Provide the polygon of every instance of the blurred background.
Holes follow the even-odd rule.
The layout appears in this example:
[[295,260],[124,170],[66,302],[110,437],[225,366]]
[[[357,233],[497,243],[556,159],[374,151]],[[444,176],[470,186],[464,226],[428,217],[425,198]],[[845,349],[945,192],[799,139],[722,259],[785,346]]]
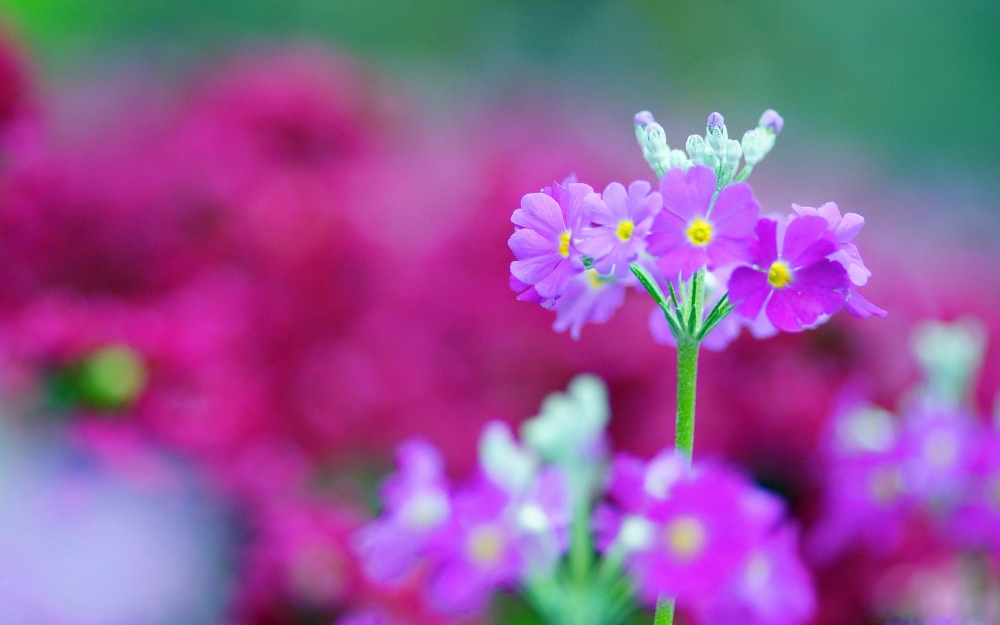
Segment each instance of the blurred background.
[[[508,286],[510,215],[523,195],[574,172],[591,185],[653,177],[633,139],[632,115],[649,108],[677,147],[719,110],[736,138],[770,107],[787,120],[776,148],[750,181],[766,212],[831,201],[868,219],[858,239],[873,274],[865,295],[890,315],[861,322],[841,315],[816,331],[759,341],[744,335],[726,351],[703,356],[697,453],[730,459],[784,497],[807,533],[816,521],[824,482],[817,451],[846,387],[891,411],[919,376],[908,338],[917,321],[977,316],[995,343],[1000,329],[1000,118],[991,111],[1000,94],[1000,4],[986,0],[947,3],[837,2],[488,1],[224,0],[213,1],[0,0],[0,393],[0,623],[326,623],[363,606],[382,605],[416,623],[455,622],[427,610],[413,589],[387,591],[362,579],[349,537],[374,511],[374,486],[392,465],[393,448],[409,435],[422,434],[442,449],[454,477],[473,470],[478,429],[490,418],[518,422],[535,414],[540,400],[582,370],[602,374],[611,388],[614,445],[648,457],[672,440],[674,350],[653,343],[645,326],[651,303],[635,294],[607,325],[586,327],[579,342],[552,331],[550,312],[516,301]],[[947,616],[948,596],[920,604],[930,579],[951,567],[956,554],[924,535],[888,559],[856,547],[834,562],[815,562],[819,623],[874,623],[902,615]],[[1000,383],[1000,356],[988,346],[969,404],[988,423]],[[533,622],[530,612],[499,601],[492,622]]]

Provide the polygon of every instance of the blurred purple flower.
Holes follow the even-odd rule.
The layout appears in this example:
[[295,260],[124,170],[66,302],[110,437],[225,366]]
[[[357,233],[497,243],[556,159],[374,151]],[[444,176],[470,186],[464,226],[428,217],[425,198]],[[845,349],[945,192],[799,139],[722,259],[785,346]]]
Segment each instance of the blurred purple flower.
[[384,514],[364,527],[357,535],[356,547],[368,573],[373,579],[385,582],[399,581],[410,572],[428,545],[449,521],[452,513],[452,505],[442,460],[438,452],[428,443],[420,439],[413,439],[401,445],[397,457],[399,470],[386,481],[381,490],[381,495],[386,507]]
[[571,278],[566,284],[562,296],[554,303],[557,316],[552,327],[560,333],[569,329],[572,339],[578,339],[583,326],[588,323],[602,324],[608,321],[624,301],[625,289],[623,282],[610,275],[606,276],[599,274],[596,269],[587,269]]

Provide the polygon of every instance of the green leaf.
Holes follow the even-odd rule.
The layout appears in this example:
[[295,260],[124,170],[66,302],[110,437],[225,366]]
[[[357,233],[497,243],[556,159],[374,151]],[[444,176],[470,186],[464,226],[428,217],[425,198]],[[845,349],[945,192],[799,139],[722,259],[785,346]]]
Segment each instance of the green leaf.
[[700,270],[692,275],[691,290],[692,297],[689,298],[690,309],[688,312],[687,327],[688,333],[691,337],[695,336],[698,321],[697,317],[700,311],[696,310],[695,301],[697,298],[693,295],[698,292],[699,284]]
[[[662,308],[667,306],[666,296],[653,277],[646,268],[634,262],[629,265],[631,270],[646,290]],[[677,300],[674,298],[675,306]],[[672,289],[670,294],[673,296]]]

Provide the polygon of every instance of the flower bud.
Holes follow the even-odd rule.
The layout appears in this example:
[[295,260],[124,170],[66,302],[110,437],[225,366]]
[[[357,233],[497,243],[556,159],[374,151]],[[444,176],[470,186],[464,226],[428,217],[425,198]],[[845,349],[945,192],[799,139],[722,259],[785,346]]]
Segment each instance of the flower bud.
[[747,164],[752,167],[758,163],[762,158],[760,146],[759,132],[755,129],[744,133],[741,144],[743,156]]
[[646,145],[646,130],[647,126],[656,122],[649,111],[641,111],[634,116],[634,130],[636,137],[638,143],[643,150],[644,158],[647,152]]
[[657,123],[653,122],[646,126],[646,130],[644,150],[644,157],[659,177],[662,176],[664,171],[668,168],[669,162],[669,155],[670,149],[667,143],[664,129]]
[[704,160],[706,144],[703,137],[699,135],[692,135],[687,139],[686,146],[687,152],[693,164],[698,165],[702,165]]
[[735,140],[727,140],[726,156],[723,165],[723,181],[728,182],[738,167],[742,154],[742,148],[740,142]]
[[775,135],[780,134],[784,122],[782,116],[772,109],[767,109],[762,115],[758,123],[758,126]]
[[669,166],[670,169],[678,168],[687,169],[690,165],[687,154],[683,150],[675,149],[670,151]]
[[708,117],[706,131],[706,139],[716,157],[720,160],[724,160],[728,144],[728,132],[724,122],[723,116],[716,111]]

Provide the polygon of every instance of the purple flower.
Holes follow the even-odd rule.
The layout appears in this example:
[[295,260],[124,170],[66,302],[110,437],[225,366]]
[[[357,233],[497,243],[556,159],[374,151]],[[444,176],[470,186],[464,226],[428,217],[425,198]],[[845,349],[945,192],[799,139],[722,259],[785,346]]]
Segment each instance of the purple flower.
[[978,442],[981,436],[976,417],[963,411],[951,408],[920,408],[904,416],[900,444],[905,455],[903,467],[904,482],[909,493],[932,507],[951,507],[966,494],[971,484]]
[[559,333],[569,329],[573,339],[578,339],[583,326],[587,323],[604,323],[612,317],[614,312],[624,301],[625,285],[613,276],[602,276],[594,269],[588,269],[572,278],[565,287],[564,293],[554,304],[558,315],[552,327]]
[[498,588],[511,585],[516,581],[522,566],[522,558],[517,546],[517,528],[510,521],[508,512],[511,501],[509,494],[488,480],[480,479],[471,486],[457,493],[453,499],[454,512],[447,526],[428,547],[427,556],[432,568],[428,591],[432,604],[448,613],[475,613],[484,609],[491,593]]
[[827,202],[818,208],[801,206],[793,203],[792,207],[799,216],[816,216],[821,217],[827,221],[829,231],[835,235],[838,246],[838,252],[833,259],[841,263],[847,270],[852,283],[858,286],[863,286],[871,275],[871,271],[865,267],[859,251],[853,239],[863,226],[865,222],[863,217],[855,213],[848,213],[842,216],[837,205],[832,202]]
[[399,471],[388,479],[382,487],[381,496],[386,508],[383,515],[360,530],[356,537],[356,547],[367,571],[373,579],[386,582],[397,581],[409,573],[426,546],[446,524],[451,514],[449,488],[440,454],[427,442],[421,439],[412,439],[401,446],[397,456]]
[[749,238],[761,208],[754,198],[751,187],[743,182],[724,187],[713,201],[717,180],[715,172],[708,167],[695,166],[685,172],[681,169],[672,169],[666,172],[660,182],[664,209],[655,216],[648,239],[648,252],[659,257],[658,266],[668,278],[672,279],[679,274],[684,280],[706,265],[712,270],[749,259]]
[[845,309],[852,315],[863,318],[867,318],[873,315],[883,317],[888,313],[869,302],[857,292],[856,287],[865,285],[872,272],[864,265],[859,249],[853,239],[863,226],[865,222],[863,217],[855,213],[848,213],[842,216],[836,203],[828,202],[817,208],[792,205],[793,209],[801,216],[818,216],[826,219],[829,231],[835,235],[838,243],[838,251],[830,257],[844,266],[851,281],[851,286],[845,297]]
[[769,320],[779,329],[794,333],[814,324],[823,316],[834,313],[842,306],[849,283],[847,273],[842,265],[826,258],[838,249],[832,235],[827,234],[827,221],[821,217],[807,216],[790,220],[765,218],[759,220],[755,229],[757,239],[752,247],[753,267],[738,267],[730,277],[729,292],[737,313],[749,320],[755,319],[763,308]]
[[516,258],[511,264],[511,274],[518,284],[532,286],[536,294],[522,295],[520,299],[554,299],[559,297],[572,277],[582,270],[582,263],[575,243],[584,224],[584,200],[594,193],[589,185],[574,182],[572,178],[538,193],[529,193],[522,197],[521,208],[514,211],[511,220],[515,225],[515,231],[508,243]]
[[609,489],[611,500],[617,505],[621,515],[617,520],[608,508],[604,508],[598,518],[599,543],[609,549],[624,547],[629,551],[625,566],[636,582],[640,596],[649,603],[653,603],[658,595],[683,596],[717,592],[776,523],[781,513],[781,507],[773,497],[752,486],[749,481],[718,466],[688,467],[681,457],[671,451],[662,453],[643,467],[641,463],[627,457],[616,459],[615,470]]
[[798,533],[793,525],[785,525],[774,532],[752,552],[722,592],[708,596],[696,602],[695,609],[701,623],[738,623],[742,625],[797,625],[810,621],[816,611],[816,595],[811,576],[798,553]]
[[1000,437],[992,430],[984,434],[981,443],[980,450],[970,468],[972,482],[963,500],[947,518],[945,535],[960,547],[971,550],[988,549],[994,554],[1000,554]]
[[827,450],[828,455],[823,500],[823,515],[809,538],[811,554],[819,561],[830,561],[857,539],[864,541],[869,548],[881,553],[889,552],[899,543],[909,514],[915,503],[906,482],[907,451],[900,443],[901,434],[895,419],[887,412],[872,406],[855,404],[837,414],[831,425]]
[[630,276],[629,264],[636,260],[645,247],[646,239],[654,217],[662,208],[662,196],[657,192],[650,193],[651,185],[645,181],[632,182],[627,191],[621,183],[614,182],[608,185],[601,196],[592,195],[585,202],[587,217],[597,226],[584,229],[577,247],[581,253],[593,259],[593,267],[603,274],[612,274],[621,279]]

